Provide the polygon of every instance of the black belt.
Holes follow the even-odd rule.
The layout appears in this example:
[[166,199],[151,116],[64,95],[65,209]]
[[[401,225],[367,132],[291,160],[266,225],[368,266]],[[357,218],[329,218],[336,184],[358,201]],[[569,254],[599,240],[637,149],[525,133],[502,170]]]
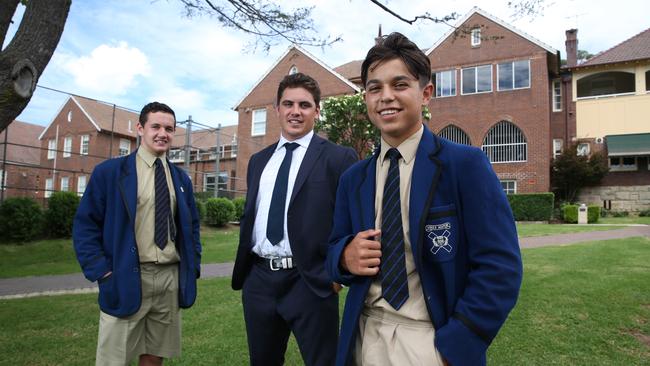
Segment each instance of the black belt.
[[297,267],[297,266],[292,256],[281,257],[267,258],[261,257],[257,255],[253,254],[254,259],[256,263],[262,264],[269,267],[273,271],[292,269]]

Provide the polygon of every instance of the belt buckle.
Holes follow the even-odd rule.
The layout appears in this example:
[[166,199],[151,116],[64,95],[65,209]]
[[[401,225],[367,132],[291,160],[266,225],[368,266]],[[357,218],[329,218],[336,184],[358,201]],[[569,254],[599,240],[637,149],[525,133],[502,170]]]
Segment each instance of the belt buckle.
[[280,258],[270,258],[269,261],[269,265],[271,270],[273,271],[277,271],[283,268],[281,267],[274,267],[274,261]]

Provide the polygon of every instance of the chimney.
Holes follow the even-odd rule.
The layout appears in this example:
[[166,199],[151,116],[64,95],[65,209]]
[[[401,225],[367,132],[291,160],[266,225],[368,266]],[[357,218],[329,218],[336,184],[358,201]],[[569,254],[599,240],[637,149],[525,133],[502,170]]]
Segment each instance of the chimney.
[[578,42],[577,35],[578,29],[570,29],[565,32],[566,36],[565,47],[566,45],[567,63],[567,67],[572,67],[577,66],[577,60]]
[[378,35],[375,39],[375,45],[378,45],[382,43],[383,37],[382,33],[381,24],[379,24],[378,31]]

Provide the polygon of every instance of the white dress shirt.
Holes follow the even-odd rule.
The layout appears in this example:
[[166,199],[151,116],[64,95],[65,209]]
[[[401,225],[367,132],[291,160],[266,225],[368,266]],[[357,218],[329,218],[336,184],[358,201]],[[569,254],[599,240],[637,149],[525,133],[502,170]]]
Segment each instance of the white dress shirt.
[[[261,175],[256,202],[256,214],[252,236],[253,246],[252,251],[259,256],[267,258],[286,256],[291,256],[292,254],[288,238],[287,223],[287,209],[292,194],[293,188],[299,169],[308,147],[314,134],[313,130],[304,136],[294,141],[290,141],[281,136],[275,151],[266,165]],[[266,237],[268,215],[276,179],[280,166],[287,152],[283,145],[288,142],[293,142],[300,145],[293,152],[288,178],[288,183],[284,214],[285,219],[284,221],[283,238],[277,245],[273,245]]]

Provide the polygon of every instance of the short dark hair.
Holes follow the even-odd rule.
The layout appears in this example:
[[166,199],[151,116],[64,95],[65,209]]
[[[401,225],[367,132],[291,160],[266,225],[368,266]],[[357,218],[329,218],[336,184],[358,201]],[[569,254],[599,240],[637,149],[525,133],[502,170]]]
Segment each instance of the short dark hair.
[[174,116],[174,125],[176,125],[176,119],[174,111],[166,104],[155,101],[145,105],[141,111],[139,117],[139,121],[140,125],[144,126],[147,121],[148,115],[150,113],[161,112],[168,113]]
[[378,62],[379,63],[396,59],[402,60],[411,74],[418,79],[421,88],[425,86],[431,81],[431,71],[430,60],[418,46],[401,33],[393,32],[384,38],[380,39],[377,44],[368,51],[367,55],[362,64],[361,75],[363,86],[365,87],[368,75],[368,71],[371,65]]
[[299,72],[293,74],[287,75],[283,78],[278,87],[276,101],[276,105],[280,105],[280,100],[285,89],[288,88],[304,88],[312,95],[317,107],[320,103],[320,99],[321,93],[318,82],[311,77],[305,74]]

